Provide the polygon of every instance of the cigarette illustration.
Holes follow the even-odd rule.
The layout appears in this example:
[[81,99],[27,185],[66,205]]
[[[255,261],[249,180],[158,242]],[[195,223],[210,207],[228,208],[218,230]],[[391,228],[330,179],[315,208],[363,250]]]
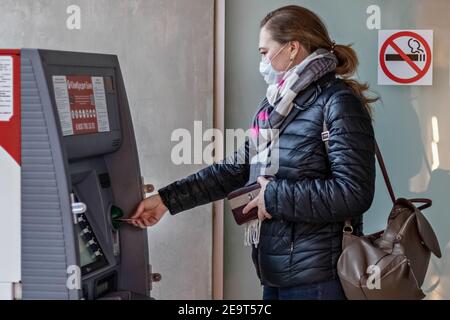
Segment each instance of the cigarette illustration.
[[[411,37],[408,41],[408,45],[410,49],[411,53],[412,54],[406,54],[407,57],[412,61],[426,61],[426,55],[421,47],[421,45],[419,41]],[[399,54],[385,54],[385,60],[388,61],[404,61],[403,57]]]

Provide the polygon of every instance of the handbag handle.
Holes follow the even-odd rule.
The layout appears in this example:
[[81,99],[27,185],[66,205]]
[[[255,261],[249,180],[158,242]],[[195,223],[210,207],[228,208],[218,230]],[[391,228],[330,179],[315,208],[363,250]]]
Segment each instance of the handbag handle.
[[[389,175],[386,168],[384,160],[376,139],[374,139],[375,145],[375,152],[376,158],[382,173],[385,184],[392,202],[395,205],[397,199],[390,180]],[[325,144],[325,149],[328,155],[328,147],[329,133],[325,119],[326,112],[329,106],[327,105],[324,112],[323,130],[322,135],[322,139]],[[417,208],[420,210],[422,210],[432,206],[432,200],[425,198],[414,198],[409,200],[410,202],[415,203],[425,203],[421,206]]]
[[380,150],[377,142],[375,138],[375,152],[377,160],[378,163],[382,173],[384,181],[391,199],[391,200],[394,205],[396,201],[396,197],[392,187],[388,173]]
[[428,208],[432,206],[432,201],[431,199],[423,198],[413,198],[408,200],[411,202],[416,203],[425,203],[421,206],[417,208],[420,210],[422,210]]
[[[381,152],[377,143],[375,139],[375,147],[377,160],[378,162],[383,175],[384,180],[390,196],[393,203],[394,205],[396,202],[396,198],[389,177]],[[419,206],[418,209],[421,210],[428,208],[432,206],[432,201],[431,199],[423,198],[411,198],[413,199],[408,199],[410,202],[415,203],[423,203],[423,205]]]

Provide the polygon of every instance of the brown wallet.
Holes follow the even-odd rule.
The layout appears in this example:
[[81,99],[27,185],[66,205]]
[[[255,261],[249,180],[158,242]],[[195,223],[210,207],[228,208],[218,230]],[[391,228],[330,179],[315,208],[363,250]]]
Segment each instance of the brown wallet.
[[245,214],[242,211],[247,204],[251,201],[258,196],[261,188],[259,183],[255,183],[236,190],[227,195],[227,199],[231,207],[232,212],[235,220],[238,225],[241,225],[247,222],[258,218],[258,208],[256,207],[251,210]]

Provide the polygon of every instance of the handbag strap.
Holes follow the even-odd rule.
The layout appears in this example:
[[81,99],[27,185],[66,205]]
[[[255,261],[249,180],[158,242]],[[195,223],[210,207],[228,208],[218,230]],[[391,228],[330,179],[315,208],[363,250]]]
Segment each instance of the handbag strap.
[[[397,199],[394,192],[385,164],[384,160],[376,139],[374,139],[375,145],[375,152],[376,158],[382,173],[384,181],[393,205],[395,205]],[[324,110],[323,128],[322,137],[322,141],[324,142],[327,155],[328,155],[329,144],[329,140],[330,134],[326,122],[325,118],[329,108],[329,104],[326,104]],[[415,203],[425,203],[417,208],[421,210],[431,207],[432,203],[432,199],[420,198],[409,199],[410,202]],[[353,233],[353,228],[351,222],[351,220],[345,220],[344,232]]]
[[375,138],[374,140],[375,144],[375,151],[376,157],[382,173],[385,183],[386,186],[392,202],[394,205],[396,201],[396,197],[387,171],[384,161],[383,157],[380,150],[377,142]]
[[[396,197],[391,184],[390,180],[384,161],[383,157],[380,150],[377,142],[374,138],[375,144],[375,154],[382,173],[385,184],[391,199],[391,200],[394,205],[396,201]],[[325,118],[325,116],[329,107],[329,103],[325,107],[323,125],[322,139],[325,145],[325,149],[327,154],[328,154],[329,144],[329,139],[330,135],[327,126]]]

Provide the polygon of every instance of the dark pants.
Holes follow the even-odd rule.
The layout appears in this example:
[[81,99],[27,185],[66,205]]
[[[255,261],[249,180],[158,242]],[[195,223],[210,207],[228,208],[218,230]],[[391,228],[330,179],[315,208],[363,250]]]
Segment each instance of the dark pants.
[[279,287],[263,286],[263,300],[345,300],[346,298],[339,280],[338,279],[331,281],[291,287]]

